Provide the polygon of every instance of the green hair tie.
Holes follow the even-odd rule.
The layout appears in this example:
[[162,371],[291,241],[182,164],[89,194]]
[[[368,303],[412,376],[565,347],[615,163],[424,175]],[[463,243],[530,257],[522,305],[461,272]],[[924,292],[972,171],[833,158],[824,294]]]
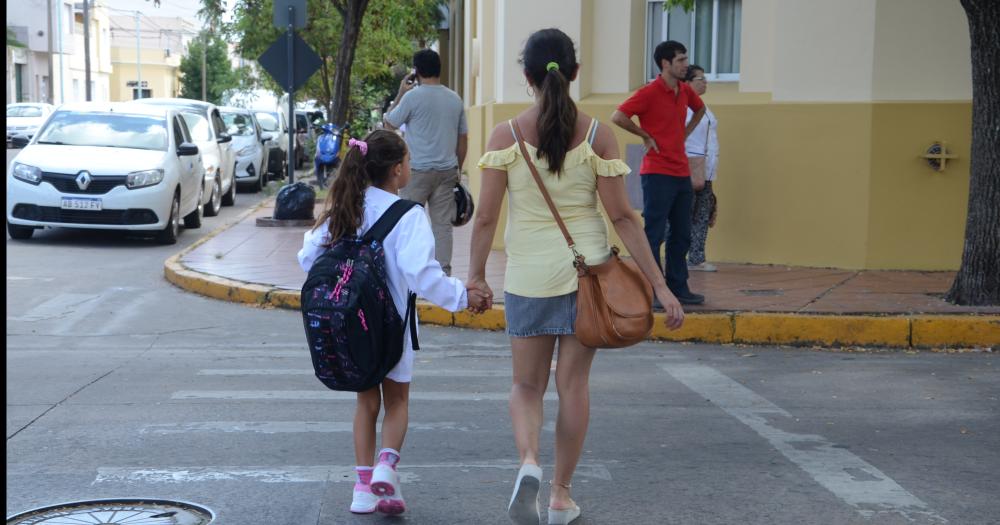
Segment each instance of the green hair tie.
[[558,63],[553,61],[554,62],[551,62],[547,63],[546,67],[547,71],[559,70],[559,65]]

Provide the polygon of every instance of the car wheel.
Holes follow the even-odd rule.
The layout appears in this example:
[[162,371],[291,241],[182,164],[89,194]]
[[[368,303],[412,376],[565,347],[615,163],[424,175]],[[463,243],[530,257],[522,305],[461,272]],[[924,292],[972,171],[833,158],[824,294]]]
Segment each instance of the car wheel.
[[234,176],[229,189],[222,197],[222,205],[227,206],[231,206],[235,205],[236,198],[237,182]]
[[175,244],[178,238],[180,229],[180,197],[178,193],[175,193],[168,222],[164,229],[160,231],[156,238],[157,242],[161,244]]
[[256,191],[262,191],[266,188],[268,181],[268,175],[266,170],[266,166],[262,162],[261,166],[261,170],[259,172],[258,180],[256,186]]
[[204,216],[217,216],[221,208],[222,202],[222,193],[220,176],[217,174],[213,182],[211,198],[209,202],[209,207],[205,209]]
[[196,229],[201,227],[202,223],[202,218],[204,211],[204,204],[202,203],[204,190],[203,186],[199,193],[195,210],[184,217],[185,228],[190,229]]
[[26,240],[31,238],[35,229],[36,228],[16,225],[7,222],[7,230],[10,237],[17,240]]

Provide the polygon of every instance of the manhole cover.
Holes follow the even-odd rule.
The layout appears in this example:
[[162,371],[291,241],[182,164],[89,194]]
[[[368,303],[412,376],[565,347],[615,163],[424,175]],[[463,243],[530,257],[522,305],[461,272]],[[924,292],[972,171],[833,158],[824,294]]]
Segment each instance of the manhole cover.
[[778,296],[783,295],[783,291],[779,289],[750,289],[746,290],[740,290],[741,293],[748,296]]
[[69,524],[82,525],[206,525],[212,522],[215,516],[210,510],[191,503],[153,499],[106,499],[58,504],[27,511],[7,518],[7,525],[65,525]]

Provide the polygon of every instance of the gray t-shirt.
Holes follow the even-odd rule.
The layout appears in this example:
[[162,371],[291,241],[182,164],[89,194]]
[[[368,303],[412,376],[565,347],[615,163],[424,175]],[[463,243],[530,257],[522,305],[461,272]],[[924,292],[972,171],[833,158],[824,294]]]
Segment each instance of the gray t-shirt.
[[458,164],[456,151],[458,136],[468,133],[467,123],[461,98],[453,91],[442,85],[420,85],[405,94],[395,108],[388,113],[385,118],[396,129],[406,124],[405,140],[408,146],[411,158],[411,167],[415,170],[447,170],[456,168]]

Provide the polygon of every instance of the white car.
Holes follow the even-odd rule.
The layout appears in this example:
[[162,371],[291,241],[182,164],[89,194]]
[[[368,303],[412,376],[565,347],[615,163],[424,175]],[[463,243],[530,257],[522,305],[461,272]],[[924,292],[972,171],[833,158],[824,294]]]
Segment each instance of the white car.
[[233,138],[232,146],[236,154],[236,167],[235,172],[238,183],[253,187],[257,192],[267,186],[267,150],[264,142],[272,138],[271,134],[263,132],[252,112],[246,109],[231,107],[220,107],[220,111],[223,121],[227,127],[226,132]]
[[174,244],[179,234],[181,217],[187,228],[200,228],[202,216],[203,172],[200,155],[179,112],[171,108],[122,103],[91,103],[64,104],[55,111],[31,141],[15,136],[15,145],[25,147],[8,167],[6,209],[8,234],[15,239],[29,239],[37,228],[48,227],[155,231],[159,243]]
[[134,100],[130,103],[145,104],[170,107],[178,110],[190,130],[193,141],[198,147],[202,157],[205,178],[204,183],[205,188],[203,196],[206,216],[216,216],[222,207],[235,205],[236,191],[235,166],[235,152],[232,146],[232,139],[226,132],[226,126],[217,107],[213,104],[197,100],[178,98],[151,98]]
[[6,106],[6,135],[7,147],[10,148],[12,143],[12,137],[16,135],[26,135],[29,139],[34,135],[45,120],[54,110],[54,105],[43,103],[13,103]]

